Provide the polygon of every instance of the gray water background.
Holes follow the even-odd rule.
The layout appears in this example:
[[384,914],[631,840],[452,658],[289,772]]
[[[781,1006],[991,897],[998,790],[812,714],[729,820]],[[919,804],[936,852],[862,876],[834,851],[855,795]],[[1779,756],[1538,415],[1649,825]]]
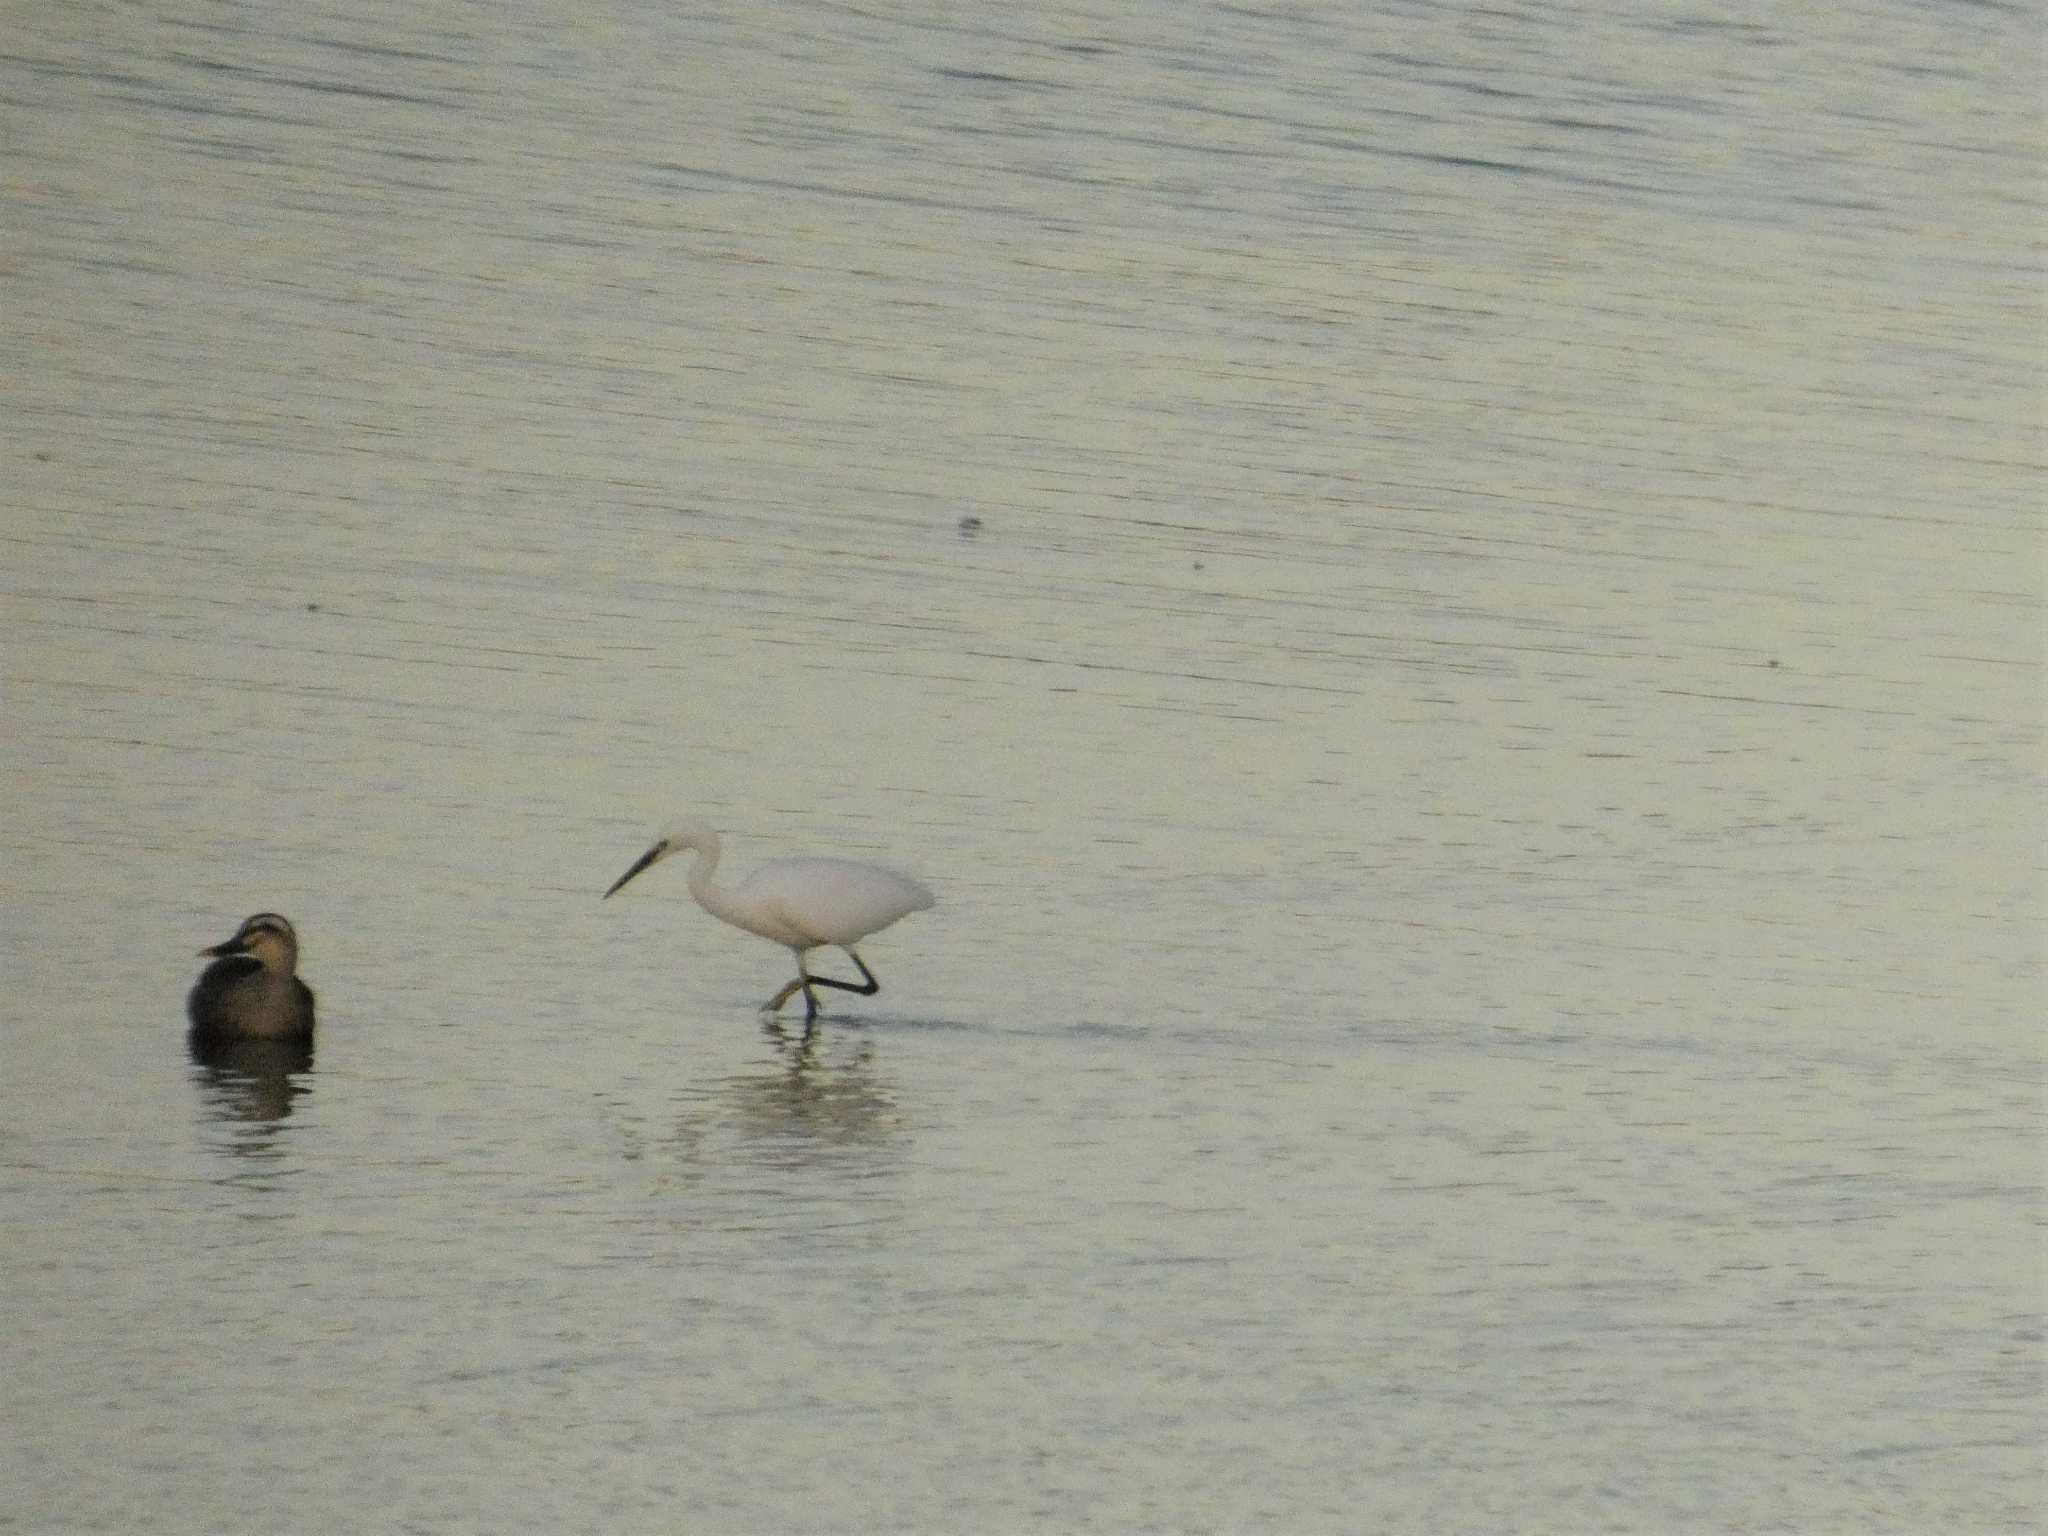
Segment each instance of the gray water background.
[[[0,49],[0,547],[5,559],[0,1072],[0,1530],[2002,1531],[2043,1518],[2040,25],[2031,10],[1982,3],[1739,10],[1609,7],[231,5],[13,5]],[[723,826],[733,867],[796,851],[874,857],[919,873],[941,902],[865,946],[884,992],[838,1002],[812,1052],[764,1034],[752,1008],[787,976],[787,957],[696,912],[674,865],[596,897],[678,813]],[[297,921],[322,1017],[313,1071],[243,1078],[186,1060],[181,1000],[207,945],[263,907]]]

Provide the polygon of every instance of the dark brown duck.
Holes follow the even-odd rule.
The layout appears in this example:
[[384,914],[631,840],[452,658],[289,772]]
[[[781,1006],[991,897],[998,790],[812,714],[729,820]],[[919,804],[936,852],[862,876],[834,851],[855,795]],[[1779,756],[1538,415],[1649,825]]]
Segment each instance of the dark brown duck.
[[245,920],[232,938],[199,953],[215,957],[187,997],[194,1044],[208,1045],[240,1040],[310,1040],[314,1029],[314,993],[295,973],[298,945],[291,923],[276,913],[258,913]]

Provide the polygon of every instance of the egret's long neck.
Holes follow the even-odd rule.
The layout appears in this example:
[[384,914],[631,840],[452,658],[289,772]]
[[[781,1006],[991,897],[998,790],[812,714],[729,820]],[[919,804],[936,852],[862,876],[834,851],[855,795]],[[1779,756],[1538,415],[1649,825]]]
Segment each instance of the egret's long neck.
[[691,863],[687,876],[688,887],[694,899],[702,908],[724,921],[738,923],[730,892],[714,880],[720,857],[720,848],[716,839],[693,845]]

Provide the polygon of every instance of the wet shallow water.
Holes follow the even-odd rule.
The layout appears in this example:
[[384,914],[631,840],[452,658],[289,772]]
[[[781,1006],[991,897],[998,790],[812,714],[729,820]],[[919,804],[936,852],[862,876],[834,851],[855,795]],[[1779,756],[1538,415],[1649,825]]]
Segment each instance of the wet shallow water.
[[[1591,13],[1055,13],[998,24],[796,5],[685,17],[413,9],[268,17],[222,9],[39,18],[0,51],[8,143],[5,336],[27,369],[2,417],[7,562],[5,1252],[8,1529],[329,1528],[373,1508],[397,1529],[1250,1529],[2007,1530],[2042,1514],[2039,317],[2031,79],[2012,13],[1856,11],[1748,28]],[[885,990],[839,1006],[809,1053],[755,1019],[786,960],[694,910],[674,867],[596,897],[680,811],[723,826],[733,867],[800,850],[886,859],[930,881],[941,903],[863,947]],[[263,907],[298,923],[323,1022],[311,1071],[248,1077],[188,1062],[180,1010],[198,949]]]

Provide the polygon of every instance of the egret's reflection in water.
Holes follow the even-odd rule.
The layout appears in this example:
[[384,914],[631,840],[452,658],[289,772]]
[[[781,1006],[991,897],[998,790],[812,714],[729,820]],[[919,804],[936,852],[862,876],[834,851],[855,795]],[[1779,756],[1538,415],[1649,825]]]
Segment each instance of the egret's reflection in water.
[[757,1067],[685,1089],[672,1137],[685,1162],[702,1166],[736,1160],[780,1167],[812,1166],[856,1174],[873,1170],[875,1158],[897,1145],[906,1125],[890,1085],[878,1070],[874,1042],[839,1031],[785,1030],[771,1020],[763,1029],[775,1055]]

